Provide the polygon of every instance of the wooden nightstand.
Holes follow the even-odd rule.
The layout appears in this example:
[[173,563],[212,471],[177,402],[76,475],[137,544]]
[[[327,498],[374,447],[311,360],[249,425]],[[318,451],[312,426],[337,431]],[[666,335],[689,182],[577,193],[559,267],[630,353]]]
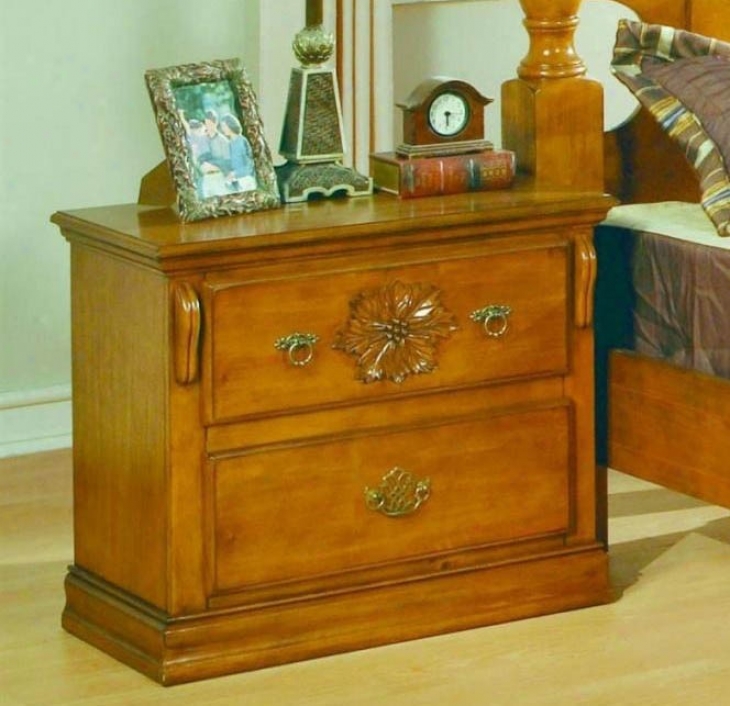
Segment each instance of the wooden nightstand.
[[601,193],[537,192],[525,183],[511,190],[409,201],[383,196],[292,205],[279,210],[182,225],[169,209],[128,205],[57,213],[52,217],[72,246],[75,558],[66,580],[64,628],[159,681],[169,684],[606,602],[610,598],[600,516],[605,497],[594,466],[592,294],[595,274],[592,229],[613,202]]

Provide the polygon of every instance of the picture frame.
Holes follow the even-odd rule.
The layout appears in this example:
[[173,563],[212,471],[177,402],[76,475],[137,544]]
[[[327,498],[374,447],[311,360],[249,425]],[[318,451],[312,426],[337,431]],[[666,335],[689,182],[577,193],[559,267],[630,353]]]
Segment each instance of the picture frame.
[[279,207],[281,203],[275,170],[265,137],[255,94],[246,72],[238,58],[146,70],[145,79],[177,197],[176,206],[181,219],[186,222],[227,215],[244,213]]

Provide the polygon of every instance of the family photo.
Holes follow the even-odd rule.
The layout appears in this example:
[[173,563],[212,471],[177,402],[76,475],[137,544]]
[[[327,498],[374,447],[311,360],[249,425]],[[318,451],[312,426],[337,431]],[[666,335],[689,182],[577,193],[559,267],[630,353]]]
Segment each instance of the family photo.
[[190,152],[196,190],[199,198],[204,199],[255,190],[257,186],[255,166],[251,146],[246,136],[240,118],[236,115],[234,98],[228,83],[222,81],[178,87],[173,91],[179,107],[178,112],[185,131]]

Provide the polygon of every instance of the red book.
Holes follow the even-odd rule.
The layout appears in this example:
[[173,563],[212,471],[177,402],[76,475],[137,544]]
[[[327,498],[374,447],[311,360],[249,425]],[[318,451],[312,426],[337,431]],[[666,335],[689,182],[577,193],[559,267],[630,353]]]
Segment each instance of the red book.
[[393,152],[375,153],[370,156],[370,174],[377,189],[395,194],[402,198],[411,198],[507,188],[513,183],[516,170],[516,160],[514,151],[498,149],[490,149],[478,152],[454,155],[426,157],[400,157]]

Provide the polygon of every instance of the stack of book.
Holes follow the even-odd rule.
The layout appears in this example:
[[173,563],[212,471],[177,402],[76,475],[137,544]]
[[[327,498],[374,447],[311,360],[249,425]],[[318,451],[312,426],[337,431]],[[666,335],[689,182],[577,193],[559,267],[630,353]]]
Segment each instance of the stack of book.
[[374,153],[370,157],[370,173],[376,189],[395,194],[401,198],[410,198],[509,188],[513,182],[516,170],[516,157],[514,151],[492,148],[470,153],[423,157],[402,157],[393,152]]

